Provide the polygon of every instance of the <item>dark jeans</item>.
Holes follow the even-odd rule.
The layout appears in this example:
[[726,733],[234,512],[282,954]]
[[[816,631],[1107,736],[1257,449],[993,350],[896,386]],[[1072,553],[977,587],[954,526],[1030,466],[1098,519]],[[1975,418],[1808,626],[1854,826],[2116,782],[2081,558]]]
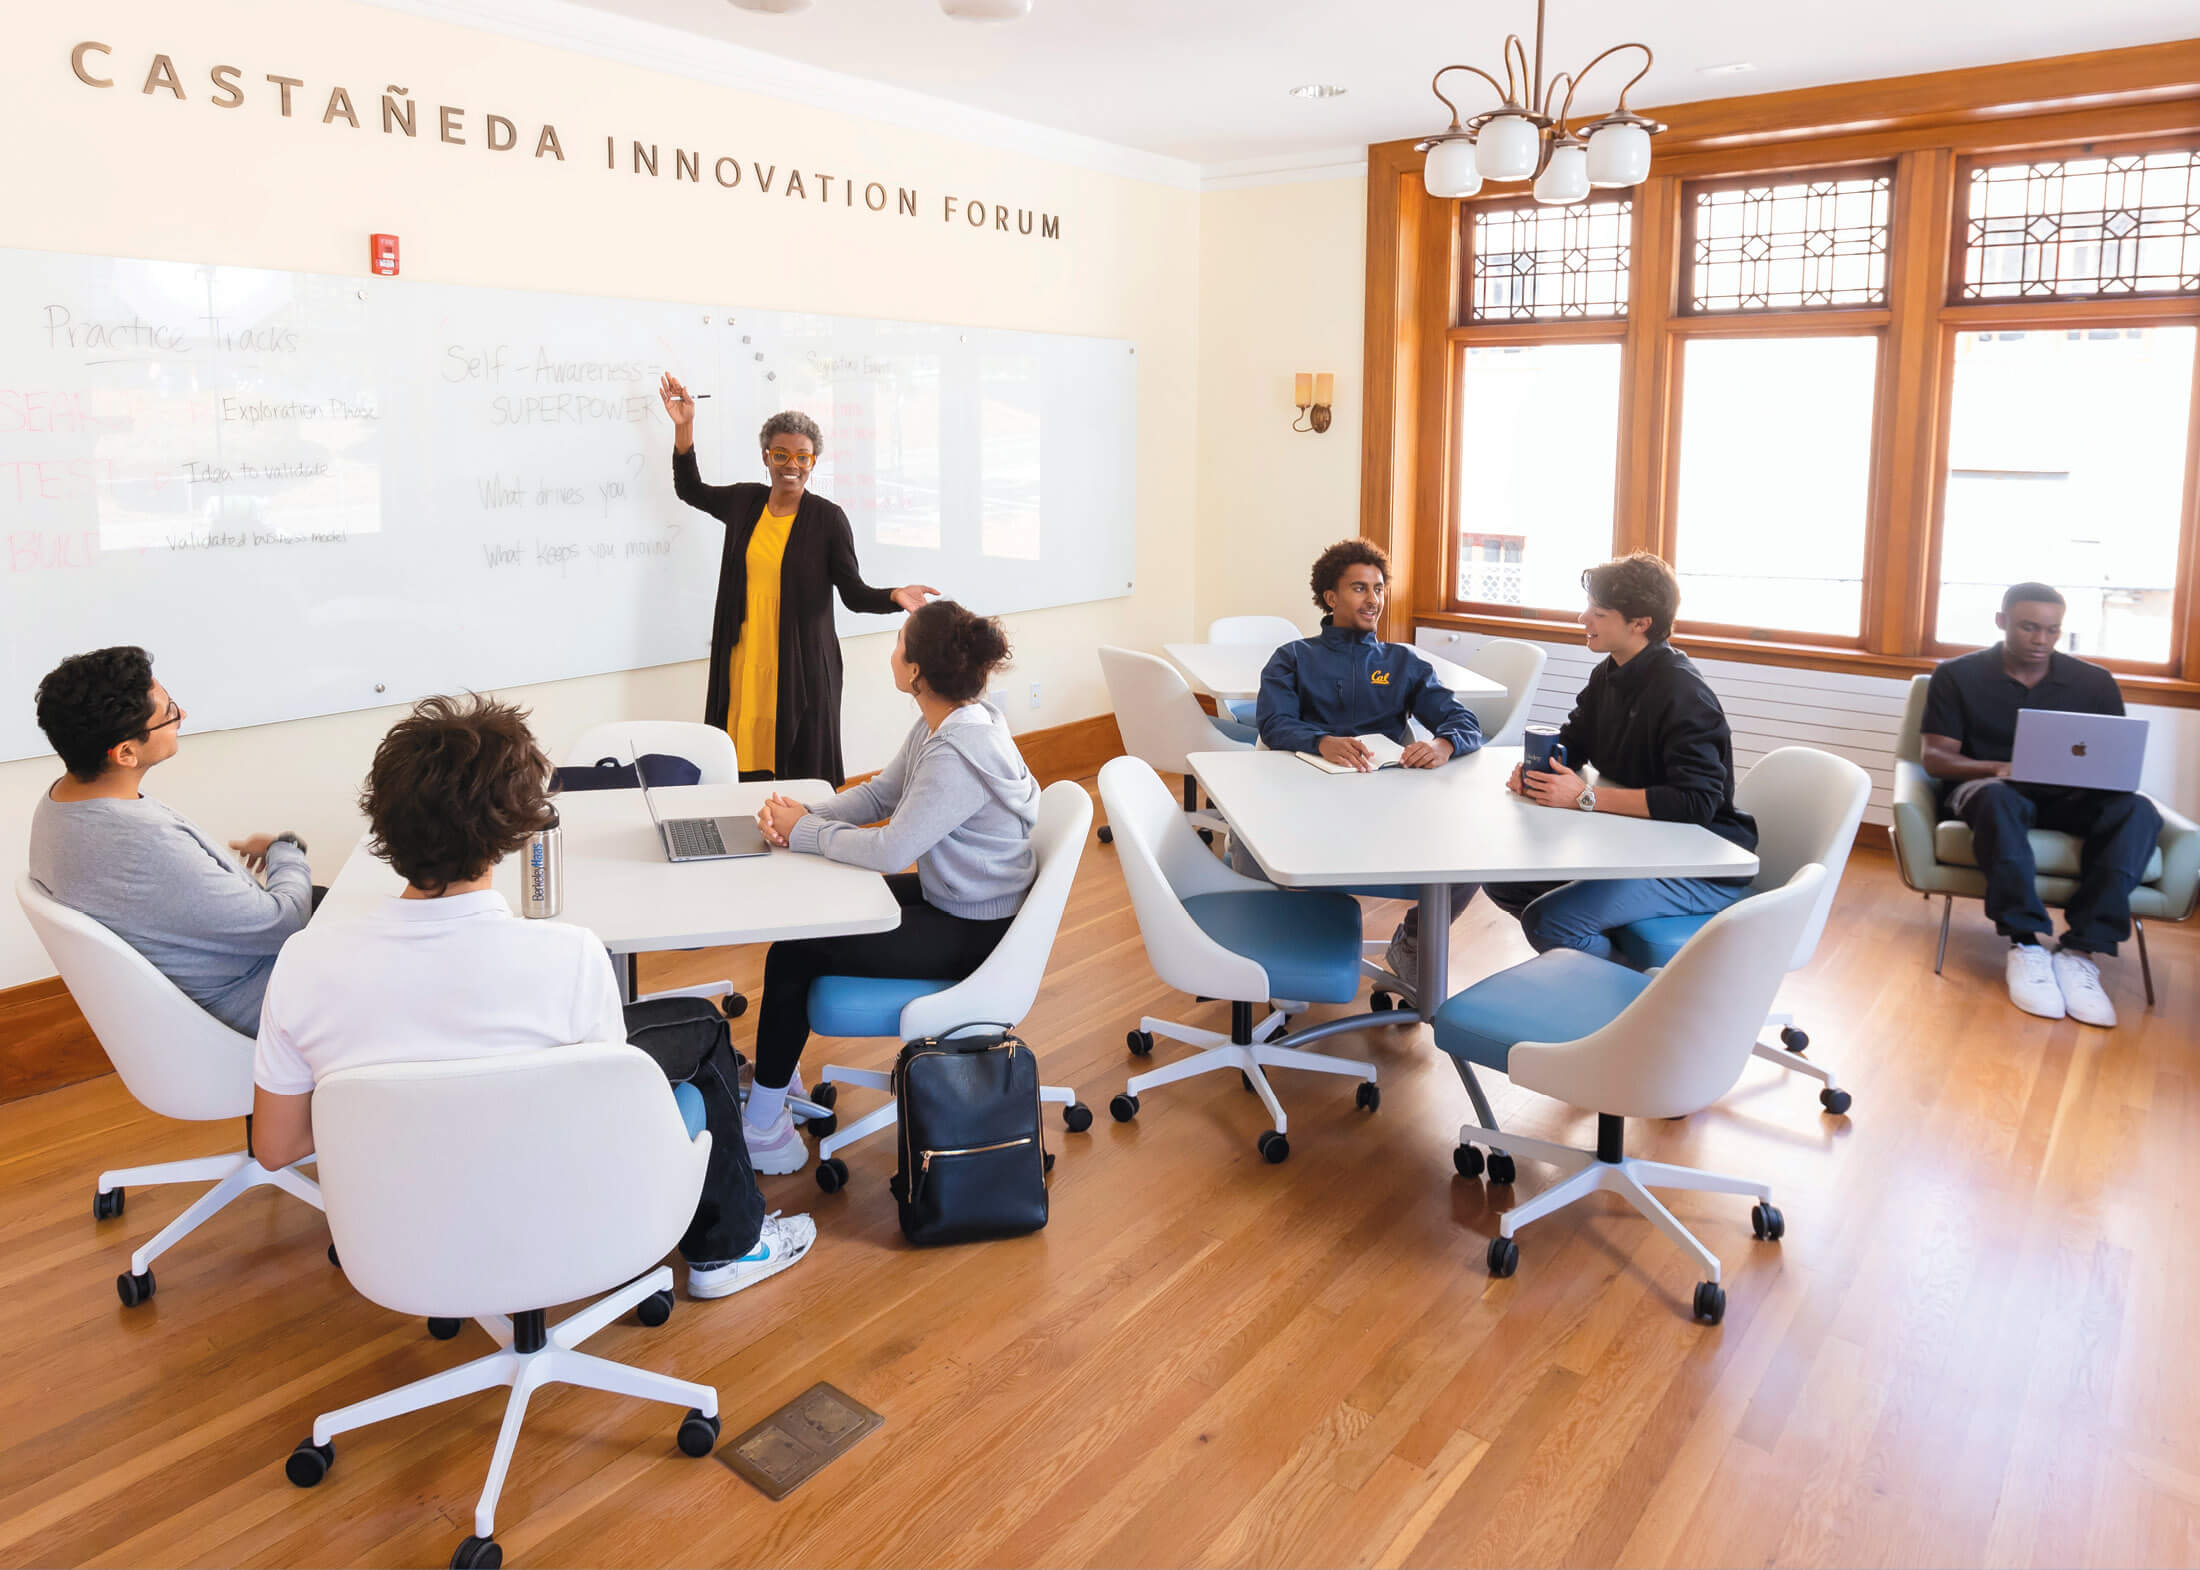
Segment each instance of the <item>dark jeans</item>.
[[702,1097],[710,1143],[703,1188],[690,1226],[678,1244],[682,1257],[692,1264],[714,1264],[740,1258],[756,1247],[765,1211],[743,1133],[734,1059],[723,1018],[707,1000],[679,998],[626,1004],[624,1013],[629,1039],[661,1066],[670,1083],[690,1083]]
[[1618,959],[1609,933],[1635,922],[1668,916],[1716,913],[1749,893],[1749,883],[1687,878],[1647,879],[1586,880],[1564,883],[1495,883],[1484,885],[1484,893],[1501,909],[1521,922],[1524,934],[1539,954],[1558,948],[1576,949],[1610,961]]
[[1985,911],[2003,937],[2036,939],[2052,933],[2052,923],[2037,890],[2035,861],[2027,835],[2034,828],[2071,834],[2082,841],[2078,886],[2067,904],[2064,947],[2111,957],[2130,934],[2130,894],[2141,882],[2159,836],[2162,818],[2152,802],[2141,794],[1993,781],[1968,794],[1957,814],[1971,828],[1976,863],[1986,876]]
[[917,874],[890,875],[886,880],[901,907],[900,926],[883,932],[776,942],[768,949],[756,1042],[756,1084],[775,1090],[789,1085],[809,1038],[808,1001],[812,981],[831,975],[955,981],[967,978],[991,955],[1014,918],[979,920],[955,916],[925,903]]

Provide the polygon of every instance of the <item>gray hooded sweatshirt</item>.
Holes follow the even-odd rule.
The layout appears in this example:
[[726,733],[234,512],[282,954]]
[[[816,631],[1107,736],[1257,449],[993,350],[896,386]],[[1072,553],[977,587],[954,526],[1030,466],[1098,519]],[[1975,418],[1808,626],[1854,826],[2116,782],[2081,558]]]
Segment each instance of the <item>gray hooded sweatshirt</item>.
[[986,702],[972,702],[949,713],[935,733],[920,718],[891,762],[875,777],[810,808],[788,837],[791,848],[889,875],[916,863],[925,901],[942,911],[968,919],[1000,919],[1016,914],[1036,874],[1030,837],[1038,816],[1039,789],[1023,761],[1003,716]]

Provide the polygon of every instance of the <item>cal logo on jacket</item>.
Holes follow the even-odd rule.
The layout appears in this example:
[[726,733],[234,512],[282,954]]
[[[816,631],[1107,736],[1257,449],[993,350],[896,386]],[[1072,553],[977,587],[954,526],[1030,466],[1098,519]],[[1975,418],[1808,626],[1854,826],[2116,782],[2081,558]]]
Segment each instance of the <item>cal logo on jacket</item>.
[[1381,685],[1386,686],[1391,684],[1391,676],[1389,670],[1378,668],[1371,672],[1371,685]]

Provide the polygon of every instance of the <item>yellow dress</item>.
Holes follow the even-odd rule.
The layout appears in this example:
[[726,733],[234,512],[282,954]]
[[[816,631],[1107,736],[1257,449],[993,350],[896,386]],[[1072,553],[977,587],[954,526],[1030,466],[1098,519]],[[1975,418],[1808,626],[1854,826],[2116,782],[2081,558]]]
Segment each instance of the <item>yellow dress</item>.
[[734,741],[741,771],[775,770],[781,570],[785,550],[796,515],[774,516],[767,504],[760,514],[745,554],[746,608],[742,631],[731,654],[730,704],[725,726]]

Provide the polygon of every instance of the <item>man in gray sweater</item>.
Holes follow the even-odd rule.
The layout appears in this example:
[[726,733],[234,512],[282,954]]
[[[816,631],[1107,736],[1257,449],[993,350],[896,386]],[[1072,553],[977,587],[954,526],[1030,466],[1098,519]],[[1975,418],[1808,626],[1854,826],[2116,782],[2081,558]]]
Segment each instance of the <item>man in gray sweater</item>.
[[36,698],[39,723],[69,771],[45,792],[34,811],[29,842],[29,876],[50,897],[99,921],[138,951],[189,997],[235,1031],[256,1035],[266,983],[284,940],[307,924],[314,899],[304,845],[293,834],[257,835],[224,848],[179,814],[141,791],[146,772],[177,753],[185,713],[155,677],[146,651],[127,645],[71,656],[41,680]]

